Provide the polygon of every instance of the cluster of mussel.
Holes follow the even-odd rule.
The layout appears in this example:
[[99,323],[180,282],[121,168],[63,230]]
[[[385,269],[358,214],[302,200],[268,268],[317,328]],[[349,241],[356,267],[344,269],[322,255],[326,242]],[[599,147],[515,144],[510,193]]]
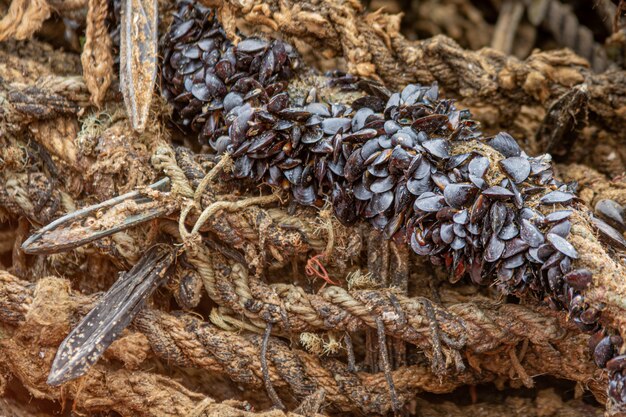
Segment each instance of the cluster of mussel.
[[268,103],[270,97],[280,96],[286,87],[285,80],[291,79],[299,63],[296,53],[290,45],[279,40],[267,41],[255,38],[244,39],[235,47],[228,38],[217,20],[214,11],[195,2],[182,1],[173,17],[173,22],[163,44],[164,55],[161,70],[161,92],[174,108],[173,118],[179,125],[198,133],[201,141],[211,140],[228,133],[224,121],[226,116],[233,108],[241,106],[245,102]]
[[286,81],[293,77],[299,61],[291,46],[281,41],[247,38],[235,46],[227,38],[211,10],[183,0],[163,44],[162,93],[175,108],[174,118],[181,128],[197,132],[201,141],[210,143],[218,154],[228,152],[234,160],[233,177],[288,190],[296,202],[305,205],[321,205],[326,198],[332,202],[337,217],[346,224],[365,218],[391,238],[408,243],[415,252],[448,269],[453,282],[466,275],[477,284],[495,283],[504,293],[531,294],[547,300],[553,307],[567,309],[571,318],[583,331],[594,333],[591,349],[597,365],[611,370],[610,396],[618,403],[626,403],[626,356],[616,356],[622,343],[621,337],[609,335],[598,326],[599,311],[586,303],[580,292],[591,283],[592,275],[587,269],[574,269],[571,262],[580,256],[569,240],[572,210],[566,208],[575,202],[575,184],[563,184],[553,177],[550,156],[528,157],[509,134],[501,133],[493,137],[483,137],[467,111],[457,110],[451,100],[439,100],[437,86],[409,85],[399,94],[369,85],[367,94],[350,105],[317,101],[314,94],[296,103],[286,91]]

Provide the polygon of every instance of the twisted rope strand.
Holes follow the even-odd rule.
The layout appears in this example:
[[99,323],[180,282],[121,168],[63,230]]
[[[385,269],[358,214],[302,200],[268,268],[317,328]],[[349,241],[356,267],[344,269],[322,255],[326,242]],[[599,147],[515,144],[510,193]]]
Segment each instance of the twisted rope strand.
[[[254,334],[237,334],[221,330],[190,315],[174,315],[155,310],[145,310],[135,321],[135,325],[146,337],[155,354],[173,366],[195,367],[227,375],[234,381],[258,387],[263,386],[260,358],[262,336]],[[363,412],[382,413],[392,408],[384,374],[352,373],[344,363],[331,359],[324,359],[290,348],[275,338],[271,338],[268,345],[268,370],[272,384],[278,388],[289,388],[300,398],[315,392],[315,387],[325,387],[328,399],[336,408],[347,411],[358,409]],[[40,317],[30,328],[41,334],[54,334],[58,344],[67,330],[67,314],[77,310],[86,310],[84,304],[91,304],[92,300],[81,295],[68,294],[69,286],[62,280],[55,278],[40,280],[36,287],[5,272],[0,272],[0,320],[19,325],[30,317]],[[543,335],[531,334],[544,328],[528,331],[532,342],[521,363],[528,372],[543,372],[587,383],[598,396],[603,392],[606,375],[601,375],[590,362],[578,360],[584,356],[585,336],[581,335],[552,340],[549,331]],[[468,371],[452,376],[434,374],[426,367],[414,365],[394,370],[391,374],[400,402],[417,391],[448,392],[460,385],[489,381],[497,374],[507,376],[511,367],[510,358],[505,349],[504,355],[491,354],[482,359],[474,353],[470,354],[472,367],[484,370],[480,375]],[[531,311],[526,306],[510,305],[511,309]],[[544,341],[541,345],[532,341],[535,337]],[[58,330],[40,333],[46,328]],[[37,301],[36,297],[43,297],[46,302]],[[487,305],[480,311],[489,312]],[[43,307],[49,309],[35,311]]]

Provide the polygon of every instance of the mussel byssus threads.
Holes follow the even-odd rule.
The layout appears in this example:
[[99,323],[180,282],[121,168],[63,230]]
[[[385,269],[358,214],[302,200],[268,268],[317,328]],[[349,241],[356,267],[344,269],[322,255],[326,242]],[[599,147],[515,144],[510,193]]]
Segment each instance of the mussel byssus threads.
[[439,99],[438,86],[409,85],[400,92],[391,94],[383,88],[367,88],[368,94],[349,105],[319,101],[296,104],[286,90],[287,82],[296,76],[301,63],[293,48],[283,41],[248,37],[235,46],[227,38],[212,10],[183,0],[163,43],[162,93],[174,107],[174,121],[186,130],[196,132],[200,141],[211,145],[217,154],[228,152],[234,160],[233,177],[288,190],[295,201],[303,205],[321,205],[326,198],[332,202],[336,217],[346,224],[365,218],[388,237],[409,244],[413,251],[448,269],[452,282],[467,276],[476,284],[496,284],[505,294],[532,294],[568,311],[571,318],[583,331],[597,333],[592,348],[597,365],[611,370],[609,396],[618,404],[626,403],[626,356],[615,356],[622,341],[618,336],[607,336],[598,324],[599,311],[587,304],[580,292],[591,283],[591,272],[572,268],[572,262],[579,254],[568,240],[572,210],[566,208],[575,202],[575,184],[563,184],[553,177],[550,155],[528,157],[508,133],[484,138],[468,111],[456,109],[452,100]]

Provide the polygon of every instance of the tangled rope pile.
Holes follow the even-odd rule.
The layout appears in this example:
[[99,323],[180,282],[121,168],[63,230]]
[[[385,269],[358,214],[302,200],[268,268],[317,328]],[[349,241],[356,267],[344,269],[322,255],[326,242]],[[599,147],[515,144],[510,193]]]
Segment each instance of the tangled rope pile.
[[[618,129],[624,124],[618,110],[623,106],[624,92],[621,87],[624,75],[622,71],[611,71],[601,74],[593,74],[587,61],[567,50],[555,52],[536,52],[524,62],[487,48],[476,52],[465,50],[448,38],[440,36],[421,41],[409,41],[399,32],[400,17],[379,12],[366,14],[359,2],[307,4],[306,10],[295,2],[281,2],[269,0],[242,3],[228,0],[204,0],[204,5],[217,8],[228,32],[234,34],[235,28],[248,26],[250,31],[278,32],[291,39],[303,39],[327,55],[340,55],[346,58],[349,72],[365,77],[382,79],[391,88],[400,88],[411,82],[431,83],[437,81],[445,90],[458,94],[467,105],[491,109],[484,114],[496,114],[497,119],[513,122],[524,105],[540,105],[548,109],[552,102],[573,87],[585,83],[589,87],[590,109],[597,123]],[[492,122],[482,117],[478,117],[485,123]],[[607,100],[610,94],[615,100]]]
[[[432,373],[428,367],[416,365],[394,370],[393,377],[398,394],[404,397],[423,390],[436,393],[449,392],[460,385],[489,381],[499,377],[524,378],[509,372],[513,364],[508,350],[516,351],[517,342],[529,336],[530,340],[521,359],[514,359],[522,372],[545,372],[584,383],[600,396],[603,391],[602,380],[592,376],[591,364],[585,361],[571,361],[578,356],[581,341],[575,331],[562,328],[563,318],[555,317],[548,321],[544,315],[522,306],[500,306],[485,301],[481,304],[467,303],[454,304],[451,308],[467,318],[482,319],[483,326],[492,336],[482,337],[481,350],[490,354],[480,355],[476,348],[471,363],[474,370],[444,377]],[[65,280],[52,277],[40,280],[36,287],[7,273],[0,273],[0,321],[18,326],[14,338],[3,341],[9,355],[2,364],[21,378],[24,384],[45,391],[52,390],[45,385],[46,372],[57,344],[68,330],[67,322],[88,309],[94,299],[71,292]],[[146,310],[136,319],[135,326],[147,340],[152,353],[172,366],[200,368],[208,372],[223,373],[236,382],[252,386],[264,386],[258,362],[262,336],[251,334],[239,336],[186,314],[169,314],[156,310]],[[328,404],[345,411],[356,410],[373,413],[383,413],[392,408],[382,374],[352,373],[343,362],[331,359],[325,360],[289,347],[277,339],[270,341],[270,377],[277,388],[287,388],[298,398],[303,399],[323,387]],[[128,363],[133,361],[127,358],[135,352],[146,361],[143,340],[128,335],[117,343],[124,344],[114,349],[113,358]],[[47,353],[43,358],[49,364],[34,371],[42,359],[32,355],[33,350],[8,349],[9,344],[22,343],[26,340],[36,340]],[[152,409],[138,407],[135,411],[145,415],[160,415]],[[510,313],[509,320],[517,319],[515,323],[503,323],[496,317]],[[133,401],[126,399],[118,403],[116,410],[130,406]],[[134,378],[133,372],[124,371],[125,378]],[[201,397],[184,391],[193,401]],[[135,369],[142,363],[140,358],[132,365]],[[26,366],[31,367],[28,372],[17,370]],[[550,360],[547,365],[541,362],[548,356]],[[94,377],[104,371],[93,371]],[[440,321],[441,326],[446,328],[446,321]],[[504,346],[506,351],[497,353]],[[492,345],[486,346],[485,339]]]
[[[366,327],[376,328],[379,323],[375,317],[394,317],[398,316],[411,317],[412,326],[408,326],[405,320],[382,321],[386,333],[425,348],[435,356],[435,341],[418,333],[433,334],[425,321],[424,304],[385,292],[367,290],[350,293],[339,287],[327,287],[317,294],[308,294],[300,288],[283,284],[276,284],[271,287],[271,293],[277,293],[280,299],[279,304],[290,305],[286,310],[288,327],[296,331],[342,330],[357,331]],[[203,269],[202,257],[195,259],[191,255],[189,261],[196,265],[213,299],[222,301],[234,311],[244,311],[248,313],[251,323],[261,328],[266,324],[266,316],[249,313],[249,309],[240,309],[256,299],[249,286],[256,285],[259,293],[266,293],[258,290],[259,286],[264,287],[260,280],[249,285],[245,268],[235,265],[231,266],[226,263],[227,268],[234,270],[228,278],[222,274],[225,269],[224,262],[211,266],[212,274]],[[206,329],[212,337],[216,337],[212,327],[202,326],[191,318],[176,319],[164,317],[157,312],[140,317],[137,325],[145,331],[152,342],[152,347],[156,354],[171,363],[188,366],[190,353],[176,354],[159,346],[168,346],[179,344],[186,345],[190,342],[174,341],[170,330],[178,327],[189,329],[183,339],[200,337],[196,328]],[[490,328],[490,323],[486,323],[487,327],[477,325],[470,320],[463,319],[463,325],[458,324],[459,319],[454,317],[454,312],[458,310],[463,318],[463,311],[470,316],[479,317],[487,313],[476,314],[472,306],[451,306],[448,312],[432,306],[439,314],[438,325],[450,341],[455,339],[446,331],[459,332],[461,337],[467,337],[466,332],[471,336],[465,343],[466,347],[478,353],[488,347],[476,346],[485,342],[483,330]],[[343,391],[344,395],[336,394],[327,396],[328,401],[335,402],[345,409],[351,409],[356,405],[370,411],[384,411],[390,407],[385,390],[380,393],[380,404],[358,401],[351,397],[345,398],[346,393],[353,393],[356,387],[349,384]],[[491,329],[488,333],[493,335],[493,339],[486,339],[495,347],[503,343],[514,346],[518,342],[532,332],[527,333],[528,328],[524,326],[513,335],[508,331],[503,334],[501,326]],[[205,347],[193,357],[194,365],[216,372],[217,364],[206,363],[209,353],[214,354],[216,347],[232,344],[232,336],[223,335],[226,339],[217,338],[209,348]],[[401,376],[409,372],[413,375],[433,376],[427,368],[418,372],[411,368],[406,368],[400,376],[397,372],[392,375],[399,395],[409,395],[405,391],[404,381]],[[252,339],[252,344],[255,348],[251,351],[249,361],[259,358],[260,338]],[[418,388],[440,392],[441,388],[437,388],[435,382],[429,383],[417,383]],[[534,324],[530,321],[532,328],[549,329],[541,315],[536,315],[539,322]],[[506,310],[511,316],[505,315],[509,320],[513,313],[509,310],[496,309],[490,320],[499,318]],[[541,368],[545,355],[537,355],[538,361],[537,372],[546,372],[545,368]],[[557,365],[554,371],[557,375],[571,378],[571,375],[563,374],[558,362],[551,362]],[[447,389],[473,381],[475,379],[462,379]],[[342,320],[328,322],[320,321],[319,316]],[[559,331],[547,338],[558,340]],[[230,373],[229,376],[238,380],[239,373]],[[522,327],[522,322],[515,321],[504,326],[515,324]],[[583,373],[578,378],[587,379],[589,374]],[[398,310],[394,300],[398,302],[404,309]],[[449,342],[456,348],[464,347],[453,342]],[[545,332],[536,339],[540,340],[546,337]],[[287,362],[291,363],[295,357],[289,356]],[[329,380],[318,385],[329,386]],[[237,288],[236,292],[229,290],[230,286]],[[310,372],[315,375],[319,374],[320,370]],[[229,367],[225,370],[221,368],[220,372],[228,372]],[[529,369],[525,363],[521,369]],[[282,383],[274,381],[278,388]],[[169,320],[162,325],[158,324],[164,320]],[[148,328],[157,328],[148,333]],[[274,372],[270,366],[270,377]],[[20,306],[17,311],[24,310]],[[162,334],[166,328],[168,333]],[[241,355],[240,350],[234,351]],[[261,298],[262,303],[268,304]]]
[[[500,299],[490,288],[472,289],[462,284],[449,285],[444,271],[413,255],[403,241],[385,241],[381,233],[364,224],[345,226],[329,210],[296,206],[283,191],[259,195],[256,188],[235,187],[231,178],[240,155],[218,157],[171,144],[181,140],[197,150],[201,149],[166,125],[166,104],[154,101],[144,133],[133,132],[114,79],[109,87],[113,64],[103,25],[106,9],[100,1],[83,2],[47,2],[62,14],[87,6],[87,42],[81,63],[100,61],[103,66],[78,77],[78,56],[51,50],[40,41],[29,41],[20,62],[10,43],[2,43],[0,73],[0,245],[0,330],[7,336],[0,340],[0,385],[6,397],[23,386],[35,397],[58,403],[72,398],[74,409],[89,413],[114,411],[124,415],[263,415],[252,411],[275,405],[303,415],[324,415],[338,412],[387,413],[417,403],[425,415],[437,415],[420,393],[450,393],[462,387],[488,383],[501,387],[533,387],[535,375],[548,375],[572,381],[590,390],[599,402],[606,402],[610,374],[596,367],[599,360],[593,348],[606,338],[612,345],[608,358],[623,354],[619,336],[626,334],[626,273],[616,248],[604,243],[588,207],[605,198],[626,204],[621,182],[609,182],[603,174],[571,164],[558,166],[561,177],[581,183],[580,203],[572,207],[570,241],[580,257],[574,265],[593,274],[591,285],[579,288],[593,325],[607,330],[590,336],[580,332],[564,312],[550,310],[542,298]],[[589,129],[622,129],[621,71],[593,74],[585,61],[568,51],[538,52],[523,62],[491,50],[466,51],[445,37],[410,42],[399,33],[399,16],[365,12],[357,2],[322,1],[304,6],[289,2],[260,1],[249,3],[209,0],[204,3],[215,8],[227,34],[235,41],[270,29],[286,38],[304,40],[327,56],[343,56],[350,73],[384,82],[391,89],[416,81],[438,84],[486,117],[487,127],[510,127],[523,122],[522,107],[548,113],[574,89],[585,97]],[[117,272],[130,269],[159,241],[179,249],[170,279],[96,365],[84,377],[55,388],[45,383],[55,355],[63,339],[101,299],[98,292],[109,289]],[[25,254],[21,246],[36,226],[44,226],[65,213],[133,191],[136,197],[39,241],[45,246],[122,224],[130,217],[152,210],[159,213],[145,222],[64,253],[47,256]],[[299,98],[314,93],[341,104],[365,97],[317,75],[305,74],[291,85],[287,93]],[[485,155],[497,176],[504,178],[499,154],[483,144],[461,151]],[[25,29],[13,24],[3,36],[27,37],[46,19],[43,15]],[[524,129],[542,130],[557,142],[546,119],[534,118]],[[13,19],[28,2],[16,2],[0,25]],[[168,191],[147,187],[164,174],[170,183]],[[618,154],[602,172],[614,172],[624,167]],[[619,410],[614,381],[608,411]],[[529,150],[538,151],[553,145],[528,142]],[[91,103],[103,105],[100,111],[85,110]],[[241,395],[241,386],[261,389]],[[223,401],[234,396],[253,403]],[[296,415],[278,410],[267,415]],[[38,55],[50,51],[48,62]],[[211,392],[220,385],[225,392]]]

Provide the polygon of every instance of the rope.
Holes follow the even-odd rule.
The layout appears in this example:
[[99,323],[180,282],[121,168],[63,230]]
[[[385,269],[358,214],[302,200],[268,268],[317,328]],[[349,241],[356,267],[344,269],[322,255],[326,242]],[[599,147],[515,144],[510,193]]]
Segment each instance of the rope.
[[180,235],[186,247],[201,245],[200,228],[219,211],[236,212],[252,206],[260,206],[280,201],[280,197],[275,195],[252,197],[234,202],[222,201],[216,201],[205,207],[193,225],[191,232],[187,230],[185,223],[192,210],[200,208],[200,204],[208,186],[215,180],[219,173],[228,168],[233,162],[228,155],[223,156],[217,164],[207,173],[194,190],[183,169],[181,169],[176,160],[174,151],[166,145],[158,147],[152,159],[152,163],[155,168],[164,172],[171,179],[171,194],[174,199],[182,198],[182,207],[178,222]]
[[[461,385],[490,381],[497,375],[508,376],[511,365],[509,352],[492,353],[483,357],[470,353],[472,366],[482,372],[466,371],[452,376],[432,373],[428,367],[421,365],[403,366],[387,375],[383,372],[372,374],[350,372],[346,364],[334,359],[325,359],[290,348],[278,339],[270,337],[267,346],[267,368],[271,382],[277,388],[287,388],[299,398],[305,398],[322,386],[326,392],[326,398],[333,407],[343,411],[359,411],[365,413],[384,413],[393,409],[386,380],[391,376],[400,402],[422,390],[438,393],[449,392]],[[263,337],[255,334],[239,334],[221,330],[191,315],[168,313],[150,309],[142,311],[134,324],[145,335],[155,355],[171,366],[194,367],[225,375],[234,381],[253,387],[264,387],[260,361]],[[43,356],[50,362],[57,345],[69,330],[68,321],[76,311],[86,312],[93,299],[71,292],[67,281],[52,277],[40,280],[36,287],[5,272],[0,272],[0,320],[17,325],[20,333],[27,341],[30,334],[38,334],[52,354]],[[580,350],[588,336],[572,334],[571,337],[555,340],[549,335],[536,335],[544,340],[539,344],[531,343],[521,363],[528,372],[542,372],[588,384],[599,396],[607,379],[589,361],[581,360],[584,356]],[[6,345],[17,339],[3,339],[4,352],[13,356],[6,362],[19,378],[28,378],[28,374],[18,373],[17,369],[25,359],[19,357],[39,349],[23,349]],[[110,381],[114,374],[98,365],[85,378],[104,376]],[[35,364],[38,374],[46,374],[49,365]],[[521,312],[528,309],[519,305],[509,307]],[[100,386],[86,381],[84,387]],[[141,378],[144,373],[136,372],[131,375]],[[40,389],[51,390],[43,384]],[[28,389],[37,388],[26,383]],[[120,406],[128,406],[123,399]],[[485,313],[491,310],[483,306]],[[52,337],[54,341],[44,339]]]
[[156,170],[162,171],[170,178],[171,184],[171,192],[173,196],[180,196],[188,198],[193,197],[194,192],[188,180],[183,171],[176,162],[175,155],[173,149],[167,145],[160,145],[157,148],[152,157],[152,164]]
[[[621,90],[622,72],[610,71],[601,74],[593,73],[587,60],[568,50],[535,51],[524,61],[489,48],[476,51],[465,50],[450,38],[442,35],[415,41],[405,38],[401,31],[399,16],[380,12],[364,13],[359,3],[326,1],[308,4],[304,11],[295,0],[256,0],[252,9],[251,3],[232,0],[202,0],[207,6],[226,9],[239,18],[239,22],[251,32],[270,31],[288,39],[297,39],[323,51],[326,56],[344,56],[349,72],[367,78],[382,79],[387,87],[398,90],[410,83],[438,83],[446,91],[455,93],[467,104],[477,108],[488,107],[491,123],[511,127],[517,122],[529,124],[521,107],[531,105],[548,110],[553,101],[575,85],[589,83],[590,124],[619,133],[626,127],[621,111],[626,102],[626,94]],[[572,42],[601,69],[606,59],[591,57],[598,47],[587,34],[579,40],[575,34],[588,29],[576,26],[576,22],[565,16],[567,37],[562,40],[567,45]],[[550,0],[551,8],[563,13],[563,6],[557,1]],[[542,120],[534,119],[527,131],[535,131]],[[548,25],[557,23],[554,19]]]
[[111,49],[112,43],[105,21],[107,16],[108,2],[97,0],[88,0],[88,9],[85,33],[85,42],[81,56],[81,60],[83,69],[83,76],[86,85],[91,95],[91,99],[92,103],[100,107],[105,96],[108,88],[111,83],[113,72],[113,57]]
[[[371,290],[357,289],[348,290],[337,286],[326,286],[314,294],[307,293],[300,287],[288,284],[274,284],[268,285],[256,279],[255,284],[262,288],[260,297],[255,297],[250,287],[250,281],[255,280],[242,265],[228,262],[218,254],[209,257],[205,249],[189,259],[196,267],[212,300],[247,318],[260,329],[264,329],[268,311],[276,311],[278,305],[269,300],[269,294],[276,294],[280,305],[285,307],[288,328],[297,333],[321,331],[351,332],[377,328],[377,319],[381,318],[387,335],[413,344],[427,350],[434,349],[430,326],[437,325],[444,344],[452,349],[465,348],[478,353],[495,349],[503,344],[514,345],[526,338],[538,343],[560,340],[565,334],[558,324],[558,319],[541,310],[535,311],[513,305],[503,304],[481,309],[472,303],[455,304],[446,308],[417,298],[411,298],[388,289]],[[427,313],[430,307],[433,314]]]
[[10,38],[14,38],[18,40],[24,40],[30,38],[34,32],[38,30],[46,19],[50,16],[50,8],[46,0],[17,0],[12,2],[7,13],[0,21],[0,42]]
[[225,154],[221,156],[219,161],[206,175],[200,182],[196,188],[194,195],[194,201],[196,204],[200,204],[203,195],[209,185],[216,179],[217,175],[223,171],[228,171],[232,165],[232,160],[229,154]]
[[[360,303],[354,298],[345,295],[345,290],[335,286],[322,289],[318,295],[310,295],[296,289],[297,294],[289,294],[295,287],[278,285],[268,286],[254,276],[248,278],[247,267],[228,265],[209,265],[205,263],[201,267],[207,274],[202,276],[209,295],[214,301],[244,315],[260,328],[265,328],[267,322],[274,322],[283,312],[283,305],[287,316],[286,327],[299,331],[328,330],[348,331],[346,323],[365,323],[368,328],[375,329],[375,317],[368,316],[367,312],[372,309],[372,300],[368,299]],[[593,227],[583,208],[573,214],[572,241],[582,255],[576,267],[589,269],[596,278],[587,293],[587,301],[593,304],[610,303],[603,314],[611,318],[613,325],[619,329],[626,328],[626,285],[621,284],[626,273],[623,266],[610,256],[593,234]],[[237,211],[247,207],[279,201],[277,194],[263,197],[253,197],[235,202],[219,201],[209,204],[196,221],[190,235],[181,219],[185,219],[192,208],[188,205],[184,208],[179,220],[179,230],[186,247],[195,246],[192,255],[207,250],[201,244],[199,229],[220,210]],[[388,334],[414,344],[419,339],[417,330],[395,323],[395,330],[387,329]],[[320,276],[329,284],[334,284],[319,259],[314,257],[307,262],[307,274]],[[441,358],[437,344],[438,337],[433,337],[434,342],[427,345],[434,354],[434,364],[440,364]],[[377,313],[394,314],[394,309],[387,300]],[[256,253],[263,253],[263,246],[246,259],[250,266],[256,264]],[[332,319],[321,320],[323,308],[333,311]],[[163,169],[182,175],[182,170],[176,166]],[[327,245],[332,247],[334,235],[329,233]],[[206,255],[202,257],[208,262],[219,257]],[[219,269],[229,271],[230,278],[220,274]],[[320,307],[316,308],[308,298],[319,297],[314,301]],[[252,250],[249,245],[242,245],[248,254]],[[433,336],[438,333],[437,327],[431,327]],[[430,319],[430,326],[435,326],[437,321]],[[259,289],[255,298],[252,287]],[[250,305],[254,305],[257,311],[252,313]],[[209,178],[214,178],[216,174],[208,173]],[[416,317],[405,312],[405,317]],[[278,301],[269,299],[278,296]],[[263,236],[259,242],[265,242]],[[201,199],[196,194],[194,199]],[[175,183],[184,181],[176,179]],[[233,276],[234,270],[239,272]],[[459,337],[451,337],[452,341]],[[189,184],[185,178],[184,184]]]

